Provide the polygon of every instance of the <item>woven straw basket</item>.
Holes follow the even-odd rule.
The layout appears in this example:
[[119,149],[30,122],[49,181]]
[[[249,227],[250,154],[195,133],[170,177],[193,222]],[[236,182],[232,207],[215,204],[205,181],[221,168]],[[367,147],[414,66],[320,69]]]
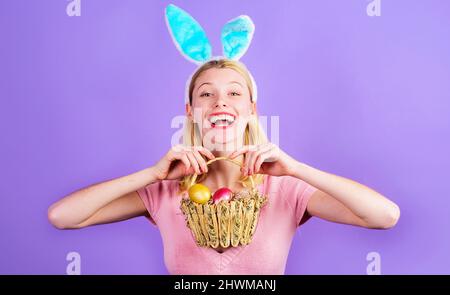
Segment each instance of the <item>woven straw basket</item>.
[[[228,201],[223,200],[214,205],[211,200],[205,204],[201,204],[194,202],[187,197],[183,197],[181,201],[181,210],[185,216],[187,225],[195,238],[196,242],[199,246],[216,248],[219,246],[226,248],[231,246],[236,247],[240,245],[248,245],[251,241],[257,226],[260,210],[266,203],[267,197],[263,195],[256,189],[253,177],[249,175],[251,183],[251,188],[234,193],[232,199]],[[242,166],[240,162],[224,157],[218,157],[207,162],[207,165],[218,160],[227,160],[237,165]],[[194,185],[198,174],[194,174],[190,186]]]

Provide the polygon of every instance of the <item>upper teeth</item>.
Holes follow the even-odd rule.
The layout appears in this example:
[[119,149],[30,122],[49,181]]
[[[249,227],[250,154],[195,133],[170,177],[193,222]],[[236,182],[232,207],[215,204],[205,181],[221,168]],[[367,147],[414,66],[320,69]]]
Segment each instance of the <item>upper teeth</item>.
[[235,118],[233,116],[224,114],[220,114],[222,115],[214,115],[210,117],[209,116],[209,121],[214,124],[218,121],[221,120],[225,120],[230,124],[234,122]]

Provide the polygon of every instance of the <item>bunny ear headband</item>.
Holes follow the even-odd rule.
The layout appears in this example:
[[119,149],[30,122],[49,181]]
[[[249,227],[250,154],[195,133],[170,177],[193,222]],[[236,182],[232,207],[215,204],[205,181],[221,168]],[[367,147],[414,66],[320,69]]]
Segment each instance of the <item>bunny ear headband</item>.
[[[166,8],[165,13],[165,20],[171,36],[177,48],[186,59],[196,64],[198,68],[208,61],[222,58],[238,61],[246,52],[251,42],[255,27],[251,19],[246,15],[242,15],[230,20],[223,26],[221,34],[221,40],[223,52],[223,56],[212,57],[212,47],[207,37],[205,32],[198,22],[190,15],[187,12],[170,3]],[[253,78],[250,73],[253,86],[253,92],[252,101],[256,103],[257,97],[256,85]],[[185,103],[189,103],[189,96],[188,89],[192,77],[187,81],[186,88]]]

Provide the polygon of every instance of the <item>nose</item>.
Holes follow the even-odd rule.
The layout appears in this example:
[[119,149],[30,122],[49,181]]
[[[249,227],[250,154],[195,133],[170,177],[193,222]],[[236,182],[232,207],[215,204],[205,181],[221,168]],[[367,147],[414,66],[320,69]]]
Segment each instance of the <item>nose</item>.
[[224,107],[228,106],[224,99],[223,100],[223,96],[221,95],[219,95],[216,102],[215,103],[215,107]]

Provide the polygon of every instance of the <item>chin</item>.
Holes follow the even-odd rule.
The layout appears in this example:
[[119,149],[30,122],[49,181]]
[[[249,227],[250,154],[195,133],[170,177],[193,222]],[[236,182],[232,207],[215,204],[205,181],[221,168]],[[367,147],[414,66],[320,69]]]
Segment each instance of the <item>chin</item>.
[[241,124],[244,122],[240,122],[237,124],[233,124],[224,128],[219,127],[211,128],[207,128],[203,129],[203,145],[207,148],[211,150],[222,151],[235,151],[237,146],[238,140],[238,134],[242,139],[245,129],[245,125]]

